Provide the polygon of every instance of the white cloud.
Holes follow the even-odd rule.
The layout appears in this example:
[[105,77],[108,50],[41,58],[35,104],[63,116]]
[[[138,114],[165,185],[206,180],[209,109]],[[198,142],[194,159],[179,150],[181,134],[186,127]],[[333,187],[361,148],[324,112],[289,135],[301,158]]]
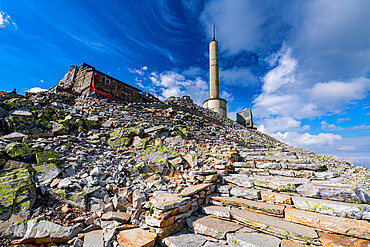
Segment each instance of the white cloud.
[[233,93],[229,93],[225,91],[222,91],[220,95],[221,98],[224,99],[229,103],[233,101],[234,99],[233,95],[231,94]]
[[300,121],[295,119],[291,117],[276,117],[278,118],[274,118],[260,119],[259,122],[260,124],[258,128],[263,130],[262,131],[266,133],[272,134],[277,131],[306,131],[310,129],[310,125],[306,125],[302,126]]
[[17,26],[15,22],[13,21],[12,20],[9,15],[5,12],[4,11],[0,11],[0,28],[6,28],[7,26],[11,26],[15,28],[17,28]]
[[336,122],[338,123],[342,123],[348,121],[352,120],[350,119],[352,118],[339,118],[339,120],[338,118]]
[[137,75],[143,76],[146,70],[147,72],[148,68],[147,66],[143,66],[142,68],[138,69],[133,69],[127,68],[130,73],[135,74],[139,74]]
[[49,90],[38,87],[34,87],[29,89],[25,92],[35,93],[47,91]]
[[209,97],[208,87],[208,83],[203,80],[202,78],[198,77],[193,78],[193,76],[189,78],[185,76],[174,71],[166,71],[161,73],[152,72],[149,77],[150,81],[161,91],[162,98],[166,98],[172,96],[179,97],[187,95],[191,97],[196,104],[202,105],[203,101]]
[[345,102],[346,103],[350,102],[354,100],[360,100],[366,97],[367,92],[370,87],[370,78],[360,77],[348,82],[336,81],[331,81],[324,83],[316,83],[310,91],[311,97],[318,100],[323,103],[341,105]]
[[41,79],[40,82],[42,83],[46,82],[45,81]]
[[324,120],[320,122],[321,126],[321,129],[326,130],[343,130],[343,128],[335,125],[333,124],[329,124]]
[[295,146],[306,148],[308,147],[312,148],[312,146],[331,145],[333,145],[335,141],[341,140],[342,136],[336,134],[328,133],[321,133],[317,135],[312,135],[306,132],[301,134],[296,132],[288,132],[280,133],[282,132],[278,132],[272,135],[272,136],[279,140],[280,140],[290,145]]
[[262,88],[264,92],[268,94],[276,91],[281,88],[284,84],[293,83],[295,82],[295,76],[294,72],[298,61],[291,57],[291,49],[283,47],[278,53],[279,57],[278,62],[278,66],[273,69],[267,73],[263,79],[264,83]]

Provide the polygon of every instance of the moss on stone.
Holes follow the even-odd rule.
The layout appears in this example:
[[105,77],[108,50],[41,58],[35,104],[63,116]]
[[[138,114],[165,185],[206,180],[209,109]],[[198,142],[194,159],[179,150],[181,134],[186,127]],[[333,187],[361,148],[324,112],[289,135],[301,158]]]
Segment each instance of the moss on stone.
[[140,136],[143,132],[143,128],[141,127],[130,127],[128,128],[118,128],[114,130],[110,133],[110,137],[108,140],[108,144],[113,147],[123,147],[128,146],[131,142],[132,138],[135,136]]
[[5,152],[12,158],[16,160],[23,161],[27,161],[34,157],[34,155],[41,149],[35,148],[28,144],[16,143],[9,143],[5,148]]
[[42,152],[36,153],[36,156],[37,164],[42,164],[42,163],[50,161],[50,159],[56,159],[61,157],[62,155],[60,153],[53,150],[47,150]]
[[34,183],[32,178],[33,174],[32,169],[28,168],[22,168],[9,171],[5,171],[0,174],[0,219],[5,219],[9,217],[13,211],[17,214],[22,213],[26,214],[32,206],[35,201],[35,188]]

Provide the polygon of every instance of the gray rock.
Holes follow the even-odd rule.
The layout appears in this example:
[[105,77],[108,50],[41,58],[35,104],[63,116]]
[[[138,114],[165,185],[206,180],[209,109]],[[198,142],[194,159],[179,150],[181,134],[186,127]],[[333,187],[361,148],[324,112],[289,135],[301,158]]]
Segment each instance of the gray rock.
[[204,206],[199,208],[201,212],[208,215],[212,215],[225,218],[230,218],[230,209],[229,207],[215,206]]
[[96,231],[92,231],[85,234],[84,238],[84,242],[83,247],[104,247],[103,235],[103,231],[101,230],[94,230]]
[[66,242],[76,236],[81,230],[77,225],[69,227],[65,227],[48,221],[43,220],[31,219],[31,220],[13,225],[8,228],[5,233],[9,238],[15,239],[22,238],[15,243],[22,244],[30,243],[39,244],[52,242],[57,243],[62,243]]
[[204,236],[196,234],[190,231],[186,231],[182,233],[181,233],[168,237],[164,239],[164,243],[169,247],[198,247],[203,246],[203,245],[207,240],[208,239]]
[[229,233],[231,234],[227,234],[227,241],[230,246],[237,247],[279,247],[281,242],[279,238],[269,235],[261,233]]
[[227,182],[237,185],[241,187],[250,188],[253,186],[253,178],[250,178],[249,176],[242,174],[232,174],[228,176],[224,176],[223,179]]
[[[56,164],[50,163],[51,164],[47,164],[36,166],[34,168],[36,172],[36,173],[34,176],[35,182],[36,182],[41,185],[50,183],[51,181],[59,175],[60,171],[60,170]],[[61,183],[63,181],[62,179]]]
[[1,106],[0,109],[0,118],[3,118],[7,116],[7,111],[5,111]]
[[61,189],[68,188],[68,186],[72,184],[71,180],[69,179],[71,178],[64,178],[64,179],[60,181],[57,187]]
[[297,192],[301,195],[308,197],[323,199],[328,199],[346,202],[366,203],[370,203],[370,198],[367,193],[356,188],[350,185],[337,183],[331,183],[327,182],[329,183],[305,184],[302,185],[297,188]]
[[215,238],[218,239],[225,239],[227,233],[234,232],[238,230],[243,227],[240,225],[235,223],[210,216],[207,216],[194,220],[193,225],[194,232],[197,233],[210,236]]
[[27,136],[21,133],[15,132],[13,132],[13,133],[0,137],[0,139],[9,140],[7,141],[13,142],[22,141],[24,137],[25,137]]
[[31,117],[32,115],[33,114],[29,111],[21,110],[17,110],[15,111],[10,115],[24,117]]
[[230,194],[234,196],[241,197],[249,199],[260,199],[261,197],[260,191],[255,189],[249,189],[245,188],[233,187],[230,192]]
[[296,208],[300,209],[307,210],[319,213],[324,214],[341,217],[345,217],[355,219],[365,219],[370,220],[370,206],[365,204],[360,204],[339,202],[328,200],[316,199],[296,196],[292,196],[293,203]]
[[264,169],[281,169],[281,165],[280,163],[266,162],[257,162],[256,165],[257,168]]

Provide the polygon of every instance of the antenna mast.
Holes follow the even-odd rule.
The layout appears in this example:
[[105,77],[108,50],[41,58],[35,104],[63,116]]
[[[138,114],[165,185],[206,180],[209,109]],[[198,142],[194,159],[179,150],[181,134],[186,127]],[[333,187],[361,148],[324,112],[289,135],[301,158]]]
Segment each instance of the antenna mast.
[[212,29],[213,39],[211,40],[215,40],[215,27],[213,24]]

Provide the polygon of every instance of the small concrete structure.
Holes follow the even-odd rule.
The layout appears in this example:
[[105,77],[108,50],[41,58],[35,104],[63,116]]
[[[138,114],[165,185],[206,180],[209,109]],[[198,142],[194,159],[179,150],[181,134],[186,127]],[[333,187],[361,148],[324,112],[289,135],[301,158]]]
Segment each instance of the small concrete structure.
[[214,26],[213,27],[213,39],[210,43],[209,47],[210,51],[210,87],[210,98],[204,101],[203,103],[203,107],[211,110],[223,116],[227,117],[227,101],[223,99],[219,98],[219,76],[218,53],[218,43],[215,39],[215,35]]
[[237,113],[237,123],[238,123],[248,128],[256,129],[253,127],[252,110],[250,109],[248,109],[241,112]]

